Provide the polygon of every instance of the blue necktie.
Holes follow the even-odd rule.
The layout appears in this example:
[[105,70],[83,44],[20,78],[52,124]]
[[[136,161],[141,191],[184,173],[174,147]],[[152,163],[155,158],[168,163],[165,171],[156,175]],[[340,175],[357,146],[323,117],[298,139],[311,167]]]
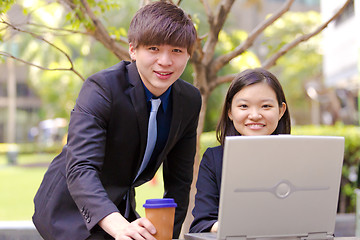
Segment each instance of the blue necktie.
[[156,117],[158,109],[161,103],[161,101],[158,97],[158,99],[151,99],[151,110],[148,125],[148,132],[146,149],[142,163],[135,179],[136,180],[137,178],[142,172],[145,169],[149,162],[155,146],[157,138],[157,124]]
[[[142,163],[138,172],[133,182],[135,182],[144,169],[145,169],[149,162],[156,143],[157,137],[157,124],[156,117],[158,109],[161,103],[161,101],[158,97],[158,99],[151,99],[151,110],[148,125],[148,130],[147,143],[145,152]],[[130,200],[130,188],[125,195],[124,198],[126,201],[126,207],[124,215],[125,219],[129,217],[131,205]]]

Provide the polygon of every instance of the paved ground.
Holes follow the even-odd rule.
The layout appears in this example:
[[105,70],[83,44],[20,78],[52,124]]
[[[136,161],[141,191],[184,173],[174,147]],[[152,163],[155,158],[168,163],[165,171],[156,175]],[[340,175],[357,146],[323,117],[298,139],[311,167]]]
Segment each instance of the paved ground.
[[338,214],[336,219],[335,232],[335,236],[338,237],[346,237],[355,236],[356,222],[355,218],[355,214]]
[[10,221],[8,222],[0,222],[0,240],[42,240],[41,236],[39,234],[36,230],[32,222],[30,221]]
[[[42,239],[33,226],[32,222],[28,221],[20,221],[16,222],[0,222],[0,240],[40,240]],[[350,237],[355,236],[355,214],[339,214],[336,219],[335,232],[335,237]]]

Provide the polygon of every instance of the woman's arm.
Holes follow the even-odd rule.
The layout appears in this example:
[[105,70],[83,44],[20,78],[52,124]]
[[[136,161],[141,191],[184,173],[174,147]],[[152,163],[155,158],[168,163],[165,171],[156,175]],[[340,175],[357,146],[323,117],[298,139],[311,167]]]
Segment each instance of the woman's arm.
[[219,200],[220,190],[220,184],[219,180],[221,177],[217,168],[221,168],[222,164],[222,154],[219,154],[219,153],[221,147],[207,149],[200,164],[199,172],[197,181],[196,185],[197,191],[195,198],[195,206],[192,212],[194,217],[193,221],[190,228],[190,232],[209,232],[218,219]]

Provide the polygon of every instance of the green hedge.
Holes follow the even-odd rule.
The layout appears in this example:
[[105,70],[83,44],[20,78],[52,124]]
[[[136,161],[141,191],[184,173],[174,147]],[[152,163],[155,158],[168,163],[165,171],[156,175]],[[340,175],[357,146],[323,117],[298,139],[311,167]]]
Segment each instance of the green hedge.
[[48,146],[48,145],[45,144],[31,143],[15,143],[17,144],[10,143],[12,144],[6,143],[0,143],[0,154],[6,154],[7,152],[16,150],[19,154],[23,154],[44,153],[56,153],[60,152],[63,146],[62,142],[58,142]]
[[[339,124],[332,126],[317,126],[313,125],[305,126],[292,126],[292,135],[310,135],[333,136],[345,136],[345,146],[344,159],[341,184],[341,192],[339,198],[338,212],[344,213],[345,212],[355,212],[355,204],[356,200],[355,191],[354,191],[357,186],[357,179],[356,175],[358,171],[358,167],[360,162],[360,127]],[[215,132],[207,132],[202,134],[200,144],[201,157],[206,148],[219,145],[217,141],[216,142]]]

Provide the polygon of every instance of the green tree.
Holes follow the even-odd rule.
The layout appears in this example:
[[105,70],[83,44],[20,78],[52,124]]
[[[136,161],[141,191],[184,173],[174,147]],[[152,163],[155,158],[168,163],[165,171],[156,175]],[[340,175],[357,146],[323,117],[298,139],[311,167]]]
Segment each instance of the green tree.
[[[70,65],[66,70],[71,71],[83,79],[84,74],[80,74],[74,67],[73,58],[67,54],[65,48],[56,43],[56,34],[46,38],[38,29],[49,30],[57,33],[62,29],[67,29],[62,31],[72,34],[76,33],[90,36],[100,43],[118,59],[129,60],[128,54],[125,28],[116,24],[123,21],[128,22],[123,16],[129,16],[125,14],[116,14],[116,12],[131,9],[136,10],[140,5],[150,1],[143,1],[139,3],[132,1],[125,1],[120,5],[114,1],[76,0],[66,0],[59,2],[44,1],[38,0],[29,7],[24,5],[24,10],[36,24],[31,22],[20,27],[14,26],[2,16],[1,23],[4,29],[12,29],[16,31],[26,33],[48,45],[53,49],[58,50],[60,54]],[[201,0],[203,15],[197,14],[190,8],[188,12],[192,15],[199,33],[199,38],[195,52],[191,59],[191,64],[194,77],[193,83],[201,92],[203,100],[203,106],[201,111],[198,131],[199,136],[203,130],[206,112],[210,95],[219,85],[231,81],[234,75],[225,71],[238,57],[244,59],[254,42],[268,27],[272,25],[288,11],[294,0],[289,0],[276,12],[262,22],[244,38],[226,49],[220,36],[227,34],[221,34],[227,18],[235,0],[207,1]],[[274,66],[280,57],[300,43],[306,41],[321,31],[342,11],[343,7],[331,19],[308,32],[298,32],[298,36],[293,37],[264,61],[261,66],[268,68]],[[49,18],[41,19],[47,7],[52,8],[53,16],[62,16],[66,10],[66,17],[58,18],[68,21],[58,21],[55,28],[49,24]],[[18,58],[2,50],[1,55]],[[42,69],[65,69],[60,67],[51,67],[47,66]],[[222,54],[218,54],[222,47],[228,52]],[[258,6],[259,1],[247,1]],[[62,13],[56,14],[61,5]],[[7,6],[14,2],[8,1]],[[204,15],[207,22],[205,26]],[[111,17],[116,16],[115,21]],[[49,40],[52,37],[54,41]]]
[[[300,43],[299,45],[292,49],[285,55],[278,60],[277,65],[272,68],[272,71],[275,72],[282,84],[287,96],[287,101],[290,106],[290,110],[293,118],[300,124],[304,121],[304,117],[310,112],[309,106],[310,102],[303,99],[309,99],[306,95],[305,89],[308,82],[313,81],[320,81],[322,77],[322,65],[321,42],[321,36],[317,35],[305,42]],[[264,39],[263,43],[268,50],[268,55],[272,55],[289,42],[298,34],[305,34],[310,31],[319,22],[321,22],[321,17],[319,13],[311,11],[309,12],[288,12],[281,18],[264,31]]]

